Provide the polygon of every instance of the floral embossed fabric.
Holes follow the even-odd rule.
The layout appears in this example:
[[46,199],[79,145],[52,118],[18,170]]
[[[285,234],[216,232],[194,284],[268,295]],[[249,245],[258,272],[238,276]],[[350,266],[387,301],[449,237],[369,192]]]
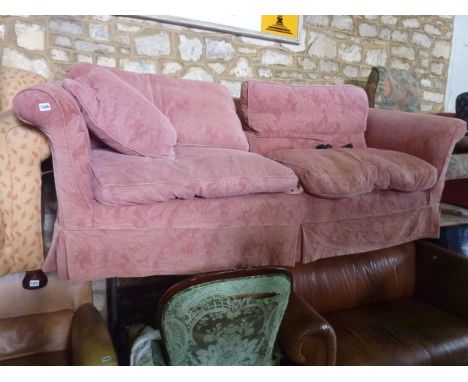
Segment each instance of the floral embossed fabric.
[[162,332],[171,365],[243,365],[274,365],[278,360],[274,353],[276,336],[289,300],[291,289],[291,281],[284,275],[260,275],[213,281],[192,286],[178,293],[169,300],[163,311],[162,324]]
[[78,63],[67,69],[66,77],[73,79],[91,73],[96,70],[111,72],[127,83],[165,114],[177,132],[177,143],[183,145],[203,146],[223,148],[233,148],[245,150],[249,150],[249,145],[236,112],[234,102],[227,88],[222,85],[207,82],[175,78],[151,74],[132,73],[115,69],[105,68],[90,64]]
[[157,158],[162,157],[170,158],[174,156],[173,148],[176,143],[177,137],[175,129],[164,114],[141,94],[128,84],[108,70],[96,70],[73,80],[67,78],[62,85],[76,98],[84,113],[88,128],[104,143],[122,153],[130,155],[137,155]]

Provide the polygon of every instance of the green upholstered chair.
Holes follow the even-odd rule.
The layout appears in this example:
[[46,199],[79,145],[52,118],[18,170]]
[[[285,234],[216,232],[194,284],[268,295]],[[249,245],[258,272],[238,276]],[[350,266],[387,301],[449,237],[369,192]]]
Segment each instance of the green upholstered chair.
[[288,304],[292,286],[290,274],[284,269],[267,267],[209,273],[183,280],[172,287],[161,297],[157,312],[160,331],[148,330],[142,334],[143,340],[136,339],[142,343],[148,338],[146,350],[140,351],[138,356],[133,355],[132,364],[137,365],[267,365],[278,364],[280,356],[275,344],[278,331]]

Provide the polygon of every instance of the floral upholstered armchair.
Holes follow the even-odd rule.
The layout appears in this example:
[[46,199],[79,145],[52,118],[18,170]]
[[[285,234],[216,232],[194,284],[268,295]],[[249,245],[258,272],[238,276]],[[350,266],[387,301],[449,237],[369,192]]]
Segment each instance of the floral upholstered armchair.
[[163,295],[159,304],[157,318],[160,332],[146,328],[142,334],[135,342],[132,350],[131,365],[232,365],[277,365],[281,357],[276,344],[276,337],[287,307],[292,288],[290,274],[285,269],[271,268],[254,268],[245,270],[215,272],[192,277],[176,284]]
[[0,67],[0,276],[11,273],[36,270],[40,268],[44,260],[41,224],[41,162],[51,154],[47,139],[43,133],[36,129],[28,126],[17,119],[11,108],[13,97],[21,90],[29,86],[46,81],[43,77],[30,72],[14,68]]

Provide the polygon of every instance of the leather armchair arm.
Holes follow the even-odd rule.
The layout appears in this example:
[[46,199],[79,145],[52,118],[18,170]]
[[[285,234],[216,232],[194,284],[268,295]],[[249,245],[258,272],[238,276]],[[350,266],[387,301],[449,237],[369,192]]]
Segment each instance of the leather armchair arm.
[[468,320],[468,258],[455,254],[448,250],[428,242],[421,241],[417,242],[416,263],[416,276],[415,293],[417,297],[444,310]]
[[299,296],[293,293],[281,325],[278,336],[279,345],[287,358],[293,363],[299,365],[334,365],[336,361],[336,337],[333,329],[327,321]]
[[76,311],[72,321],[71,334],[71,346],[72,364],[76,366],[117,366],[117,357],[113,346],[112,341],[106,326],[101,316],[94,306],[90,304],[84,304]]

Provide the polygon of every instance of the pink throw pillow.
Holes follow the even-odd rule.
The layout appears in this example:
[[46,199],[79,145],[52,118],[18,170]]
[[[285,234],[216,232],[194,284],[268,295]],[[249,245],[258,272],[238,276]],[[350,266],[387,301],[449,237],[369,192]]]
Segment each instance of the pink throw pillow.
[[64,88],[74,96],[82,109],[89,129],[103,142],[115,150],[124,154],[158,158],[163,157],[173,157],[177,136],[176,132],[170,121],[162,112],[135,89],[110,71],[104,70],[96,70],[73,80],[67,78],[63,84]]

